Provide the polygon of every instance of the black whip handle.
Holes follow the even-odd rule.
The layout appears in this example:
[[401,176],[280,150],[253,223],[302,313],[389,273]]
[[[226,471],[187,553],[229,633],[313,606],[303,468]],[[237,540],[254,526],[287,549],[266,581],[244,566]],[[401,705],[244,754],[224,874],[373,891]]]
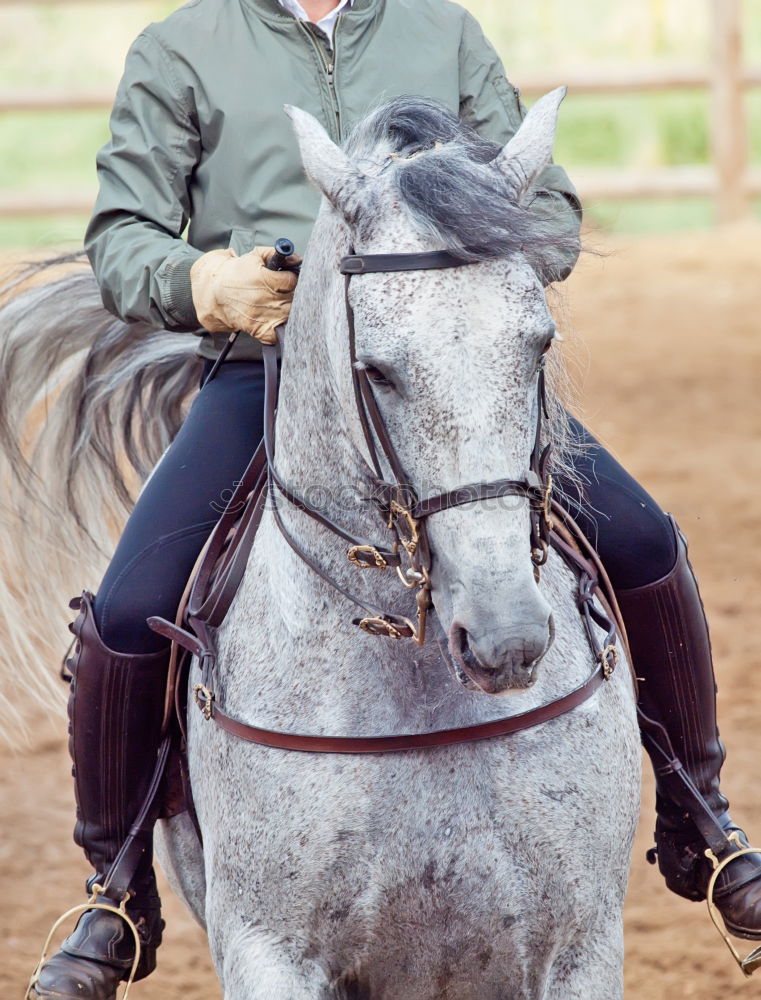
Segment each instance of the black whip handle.
[[[275,251],[271,256],[266,265],[269,270],[278,271],[288,269],[288,258],[295,253],[295,247],[292,241],[286,238],[279,238],[275,243]],[[204,386],[214,379],[220,367],[224,363],[241,331],[234,331],[220,352],[203,384]]]

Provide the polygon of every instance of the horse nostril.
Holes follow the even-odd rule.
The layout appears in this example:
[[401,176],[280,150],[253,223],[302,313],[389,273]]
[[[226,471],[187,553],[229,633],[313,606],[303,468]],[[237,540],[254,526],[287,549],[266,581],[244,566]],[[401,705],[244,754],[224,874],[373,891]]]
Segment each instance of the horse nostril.
[[551,620],[542,628],[535,628],[519,634],[489,630],[481,637],[459,624],[453,624],[449,634],[449,650],[458,679],[464,684],[464,676],[484,690],[492,693],[492,686],[504,682],[515,688],[529,686],[535,678],[535,668],[553,641],[554,629]]
[[454,626],[451,632],[451,638],[452,652],[465,668],[472,671],[482,671],[493,672],[494,668],[483,665],[479,660],[471,648],[467,630],[460,626]]

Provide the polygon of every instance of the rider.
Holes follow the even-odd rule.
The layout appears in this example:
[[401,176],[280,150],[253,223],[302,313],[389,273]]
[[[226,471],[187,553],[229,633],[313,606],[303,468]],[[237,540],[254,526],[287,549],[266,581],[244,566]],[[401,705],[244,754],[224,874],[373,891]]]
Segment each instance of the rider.
[[[218,500],[242,473],[261,436],[263,373],[259,346],[288,315],[296,274],[267,270],[268,248],[282,234],[304,247],[320,201],[304,176],[294,135],[281,107],[286,101],[313,113],[337,141],[377,101],[412,92],[439,99],[484,135],[504,145],[520,124],[524,111],[497,55],[470,14],[444,0],[190,0],[164,22],[147,27],[131,48],[111,119],[112,138],[99,155],[100,194],[85,242],[107,308],[123,319],[201,335],[198,351],[210,367],[232,330],[245,330],[216,376],[198,395],[183,426],[138,500],[95,599],[84,594],[77,621],[70,712],[77,809],[75,837],[102,880],[144,799],[156,757],[168,657],[167,643],[145,625],[149,614],[174,618],[184,584],[221,508]],[[576,425],[591,447],[579,461],[587,502],[578,518],[603,558],[617,593],[628,631],[644,709],[667,729],[677,754],[723,826],[733,829],[718,782],[724,751],[716,729],[714,680],[707,626],[684,540],[675,524],[605,450]],[[31,995],[66,1000],[110,1000],[131,967],[135,945],[125,921],[108,911],[88,910],[61,949],[44,967]],[[671,889],[692,899],[704,898],[710,870],[697,829],[679,802],[668,767],[658,760],[657,841],[659,864]],[[733,864],[719,883],[718,903],[730,930],[761,938],[761,857],[753,855]],[[138,979],[152,971],[163,925],[149,850],[133,880],[128,907],[144,946]],[[549,166],[531,208],[565,238],[578,235],[581,211],[574,189],[561,167]],[[554,278],[564,279],[575,264],[575,251],[559,261]],[[572,486],[565,489],[576,514]]]

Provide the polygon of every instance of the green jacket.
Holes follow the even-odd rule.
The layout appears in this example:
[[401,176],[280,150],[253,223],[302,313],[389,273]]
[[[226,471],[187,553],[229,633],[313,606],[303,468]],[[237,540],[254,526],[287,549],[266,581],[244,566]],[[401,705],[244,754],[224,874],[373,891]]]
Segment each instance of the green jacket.
[[[397,96],[416,93],[440,100],[489,138],[504,144],[514,133],[524,116],[518,93],[507,81],[499,58],[471,14],[449,0],[358,0],[336,20],[333,55],[322,31],[293,17],[275,0],[191,0],[161,23],[149,25],[130,49],[110,120],[112,138],[97,156],[100,191],[85,242],[107,309],[127,321],[146,321],[155,326],[203,334],[200,354],[213,358],[227,336],[204,334],[199,328],[190,291],[189,269],[202,252],[231,245],[239,254],[287,235],[302,253],[319,207],[319,196],[304,175],[294,134],[282,104],[293,104],[312,113],[338,142],[371,107]],[[552,213],[560,230],[578,232],[581,213],[575,191],[562,168],[549,166],[541,183],[549,195],[535,201],[539,211]],[[257,342],[240,336],[233,356],[240,359],[261,356]]]

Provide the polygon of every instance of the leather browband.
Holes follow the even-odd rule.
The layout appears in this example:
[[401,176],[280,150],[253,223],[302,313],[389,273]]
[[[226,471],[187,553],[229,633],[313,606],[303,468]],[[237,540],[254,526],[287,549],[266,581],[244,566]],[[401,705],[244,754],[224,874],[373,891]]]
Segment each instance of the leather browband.
[[440,269],[462,266],[478,262],[478,260],[461,257],[450,251],[433,251],[429,252],[402,254],[349,255],[342,258],[340,264],[340,273],[346,275]]

